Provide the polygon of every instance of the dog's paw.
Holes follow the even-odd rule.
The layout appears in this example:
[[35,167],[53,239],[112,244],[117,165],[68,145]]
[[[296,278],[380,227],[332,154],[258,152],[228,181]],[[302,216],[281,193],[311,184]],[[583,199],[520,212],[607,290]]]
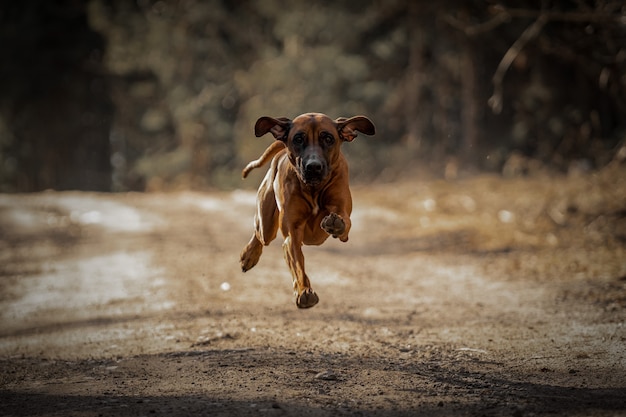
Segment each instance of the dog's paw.
[[335,238],[336,238],[344,233],[346,225],[342,217],[335,213],[330,213],[329,215],[323,218],[320,225],[322,229]]
[[240,263],[242,271],[242,272],[246,272],[251,269],[258,263],[259,257],[253,257],[249,256],[249,253],[243,252],[240,257]]
[[302,309],[314,307],[319,301],[319,298],[316,293],[312,289],[308,288],[298,295],[296,299],[296,303],[297,307]]
[[258,262],[262,253],[263,246],[259,243],[252,240],[243,250],[240,255],[240,263],[242,271],[245,272],[249,270],[255,266]]

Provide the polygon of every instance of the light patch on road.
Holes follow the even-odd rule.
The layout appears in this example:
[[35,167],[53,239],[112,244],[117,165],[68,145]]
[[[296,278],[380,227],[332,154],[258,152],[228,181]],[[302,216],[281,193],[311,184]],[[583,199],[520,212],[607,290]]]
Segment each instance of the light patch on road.
[[10,195],[0,195],[0,207],[3,211],[3,225],[19,232],[33,233],[41,232],[43,226],[54,227],[65,227],[71,224],[86,226],[96,226],[112,232],[127,232],[134,233],[151,231],[165,223],[159,216],[141,211],[129,205],[94,194],[84,193],[61,193],[51,192],[37,195],[33,199],[29,196],[21,196],[16,198]]
[[147,252],[120,252],[80,259],[52,260],[46,262],[44,270],[39,274],[21,277],[9,290],[14,296],[0,302],[0,315],[2,322],[12,329],[18,329],[34,321],[42,322],[48,316],[54,319],[56,323],[71,322],[107,317],[115,317],[168,309],[175,305],[165,297],[163,272],[153,266],[152,256]]

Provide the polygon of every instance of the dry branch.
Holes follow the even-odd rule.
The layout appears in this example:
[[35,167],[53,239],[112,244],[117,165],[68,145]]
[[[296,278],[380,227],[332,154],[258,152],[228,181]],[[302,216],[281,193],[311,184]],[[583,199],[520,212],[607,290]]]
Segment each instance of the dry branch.
[[489,98],[488,103],[494,113],[499,114],[502,109],[502,83],[507,70],[518,55],[528,42],[538,36],[542,29],[549,20],[546,14],[540,14],[538,18],[526,29],[507,51],[500,62],[492,79],[494,86],[494,94]]

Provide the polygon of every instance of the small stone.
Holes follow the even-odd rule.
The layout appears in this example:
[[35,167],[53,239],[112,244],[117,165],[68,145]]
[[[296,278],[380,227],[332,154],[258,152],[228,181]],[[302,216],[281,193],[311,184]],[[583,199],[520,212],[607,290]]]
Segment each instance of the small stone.
[[325,380],[328,381],[336,381],[339,379],[337,374],[333,371],[331,370],[328,370],[317,373],[315,376],[315,379]]

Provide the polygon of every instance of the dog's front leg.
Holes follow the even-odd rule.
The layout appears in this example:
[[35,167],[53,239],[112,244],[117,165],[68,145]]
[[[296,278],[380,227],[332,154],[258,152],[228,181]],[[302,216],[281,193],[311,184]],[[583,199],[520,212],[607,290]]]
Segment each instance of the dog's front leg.
[[303,232],[303,227],[291,231],[287,236],[283,244],[284,255],[292,275],[293,281],[294,291],[296,298],[296,304],[298,308],[308,308],[312,307],[318,303],[319,299],[317,295],[311,287],[309,279],[304,270],[304,257],[302,252]]
[[325,204],[326,210],[330,213],[322,219],[320,226],[324,231],[335,238],[339,238],[343,242],[348,241],[350,229],[351,229],[351,221],[350,217],[352,209],[352,201],[350,191],[346,183],[341,193],[329,194],[327,198],[328,203]]

